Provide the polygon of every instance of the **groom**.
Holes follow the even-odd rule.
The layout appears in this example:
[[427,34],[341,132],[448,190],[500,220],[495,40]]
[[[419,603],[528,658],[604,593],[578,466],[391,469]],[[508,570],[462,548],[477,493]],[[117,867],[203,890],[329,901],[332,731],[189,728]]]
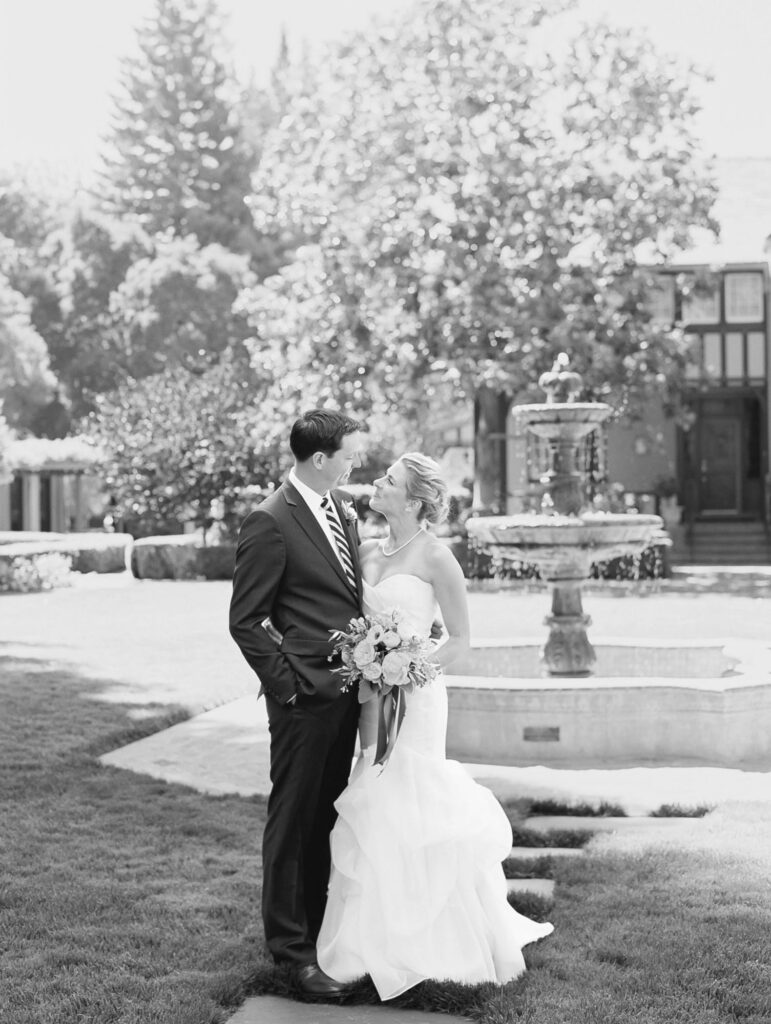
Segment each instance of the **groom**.
[[267,945],[276,962],[294,968],[300,989],[312,996],[338,995],[343,987],[322,972],[316,962],[315,943],[324,913],[330,868],[329,836],[336,816],[333,804],[347,783],[353,757],[359,708],[356,689],[340,694],[340,677],[332,672],[330,630],[345,629],[351,618],[361,615],[361,582],[355,521],[335,491],[359,462],[361,424],[338,412],[318,409],[305,413],[292,426],[289,445],[296,461],[283,485],[244,520],[239,534],[230,615],[230,633],[258,677],[265,695],[270,732],[271,790],[263,839],[263,918]]

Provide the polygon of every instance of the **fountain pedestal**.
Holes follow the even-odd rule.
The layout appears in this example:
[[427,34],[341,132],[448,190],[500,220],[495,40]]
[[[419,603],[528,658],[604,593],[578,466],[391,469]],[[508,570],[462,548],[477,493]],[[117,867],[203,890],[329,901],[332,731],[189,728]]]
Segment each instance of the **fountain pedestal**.
[[550,631],[542,655],[549,674],[576,677],[590,676],[597,656],[587,636],[587,628],[591,623],[591,617],[584,613],[582,605],[581,582],[564,580],[554,584],[552,596],[552,614],[544,620]]

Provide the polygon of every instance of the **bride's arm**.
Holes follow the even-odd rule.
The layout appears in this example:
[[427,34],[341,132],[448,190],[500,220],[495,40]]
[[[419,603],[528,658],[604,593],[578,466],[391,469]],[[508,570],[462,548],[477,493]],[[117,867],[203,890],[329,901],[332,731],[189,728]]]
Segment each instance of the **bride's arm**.
[[435,659],[443,668],[468,651],[470,646],[470,634],[466,584],[460,565],[452,553],[440,543],[431,546],[427,554],[432,583],[448,636],[447,640],[436,649]]

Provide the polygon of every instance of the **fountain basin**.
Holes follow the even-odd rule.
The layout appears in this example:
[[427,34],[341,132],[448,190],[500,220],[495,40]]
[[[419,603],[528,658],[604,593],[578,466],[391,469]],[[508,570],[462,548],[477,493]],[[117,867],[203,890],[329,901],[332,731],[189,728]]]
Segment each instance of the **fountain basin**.
[[609,405],[602,403],[590,403],[572,402],[568,404],[550,403],[519,404],[512,412],[516,419],[527,424],[527,429],[540,437],[551,441],[559,439],[568,442],[577,442],[594,430],[611,415],[612,410]]
[[483,546],[496,559],[527,562],[536,565],[546,579],[582,579],[588,576],[592,564],[629,554],[640,554],[663,529],[663,521],[659,516],[649,515],[600,513],[584,513],[578,516],[530,514],[471,518],[466,523],[467,532],[475,544]]
[[596,675],[582,678],[530,675],[517,676],[515,671],[534,672],[535,645],[497,642],[477,643],[465,661],[456,663],[447,676],[450,713],[447,740],[448,755],[461,761],[517,766],[541,765],[566,768],[698,765],[771,770],[771,652],[765,643],[716,641],[711,644],[631,641],[599,642]]
[[[598,657],[593,676],[601,678],[671,678],[682,679],[719,678],[734,676],[741,661],[741,657],[722,641],[707,643],[696,641],[661,641],[653,644],[634,640],[622,641],[596,641],[593,646]],[[542,659],[543,645],[528,640],[507,642],[476,640],[468,654],[454,661],[448,672],[452,675],[510,679],[531,679],[546,675]]]

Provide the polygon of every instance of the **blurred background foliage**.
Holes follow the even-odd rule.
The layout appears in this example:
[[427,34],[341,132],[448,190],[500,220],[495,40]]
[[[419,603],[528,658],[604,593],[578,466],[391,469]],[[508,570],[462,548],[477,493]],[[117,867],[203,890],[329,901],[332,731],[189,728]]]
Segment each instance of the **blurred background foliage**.
[[265,88],[239,83],[229,66],[216,0],[157,0],[154,13],[138,30],[135,53],[123,63],[111,127],[90,187],[66,194],[61,183],[34,179],[23,168],[0,169],[0,399],[7,423],[18,435],[87,432],[108,452],[105,476],[120,517],[143,531],[170,521],[233,520],[245,500],[270,488],[286,467],[286,432],[296,413],[312,405],[338,404],[369,421],[372,443],[362,482],[406,448],[437,450],[436,415],[492,394],[528,395],[557,352],[568,349],[591,394],[630,412],[654,390],[676,402],[688,355],[682,332],[652,324],[646,307],[650,270],[687,244],[692,227],[716,228],[709,214],[717,191],[693,129],[695,72],[659,54],[643,36],[599,24],[583,26],[560,61],[549,59],[543,42],[566,0],[422,0],[387,22],[334,44],[324,59],[294,58],[285,39]]

